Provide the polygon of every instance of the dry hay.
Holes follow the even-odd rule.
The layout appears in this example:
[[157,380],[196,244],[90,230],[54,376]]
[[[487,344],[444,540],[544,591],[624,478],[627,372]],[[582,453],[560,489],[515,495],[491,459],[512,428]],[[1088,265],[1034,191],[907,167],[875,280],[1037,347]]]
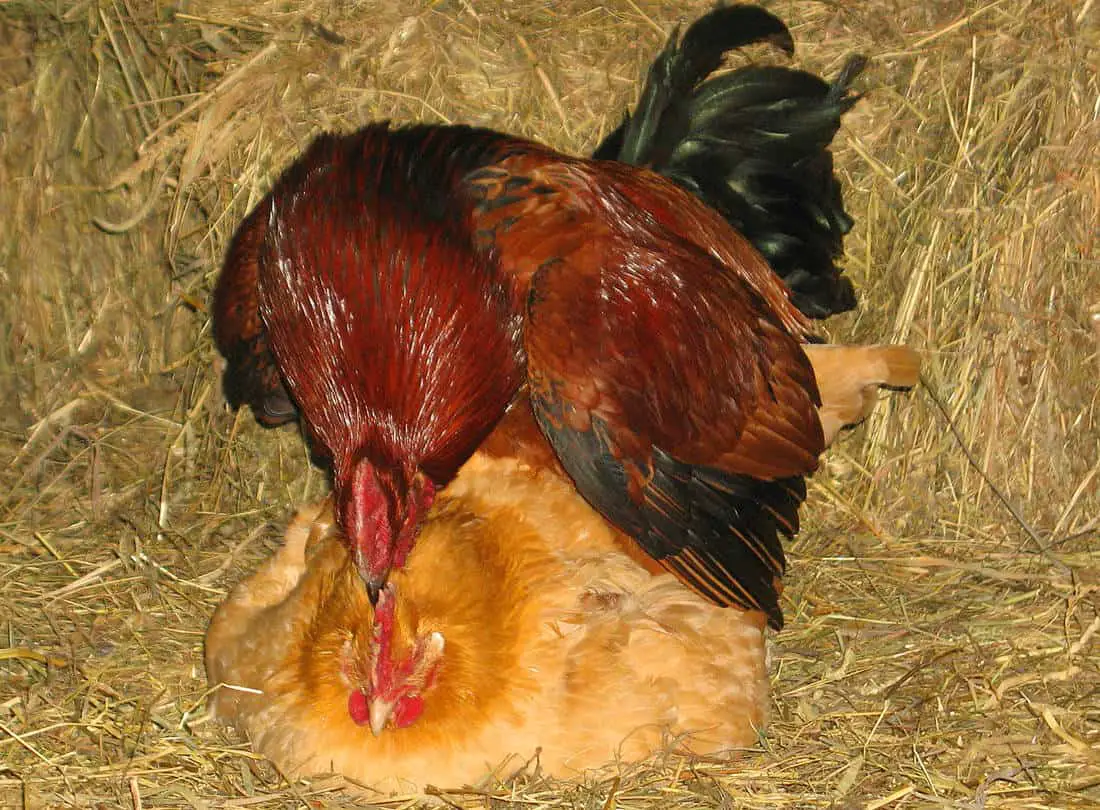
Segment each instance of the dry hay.
[[[571,152],[588,150],[634,98],[640,73],[675,20],[695,18],[707,3],[613,2],[282,2],[86,0],[2,4],[1,16],[0,268],[7,308],[0,345],[0,807],[349,807],[339,778],[290,785],[223,728],[202,721],[201,634],[225,589],[268,553],[291,507],[325,489],[293,431],[265,431],[222,406],[205,304],[229,235],[278,170],[321,128],[349,128],[379,117],[480,123],[537,137]],[[828,325],[837,340],[905,339],[926,351],[928,388],[891,401],[872,422],[849,436],[814,481],[802,536],[791,546],[786,629],[775,646],[775,719],[758,748],[731,765],[662,760],[556,785],[535,778],[444,796],[450,804],[558,807],[1080,807],[1100,805],[1100,679],[1097,675],[1100,325],[1089,326],[1089,307],[1100,303],[1096,224],[1100,212],[1098,40],[1094,0],[877,0],[771,3],[793,27],[801,64],[831,74],[856,50],[875,57],[835,151],[857,225],[846,262],[863,293],[861,310]]]

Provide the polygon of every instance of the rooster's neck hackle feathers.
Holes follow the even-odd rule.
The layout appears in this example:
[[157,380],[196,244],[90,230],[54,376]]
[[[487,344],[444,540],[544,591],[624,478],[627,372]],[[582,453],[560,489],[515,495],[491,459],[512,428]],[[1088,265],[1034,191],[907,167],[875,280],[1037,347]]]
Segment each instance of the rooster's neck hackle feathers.
[[[278,365],[312,432],[335,459],[348,456],[364,446],[378,459],[423,459],[427,473],[441,482],[447,480],[489,430],[520,385],[519,319],[512,314],[510,287],[498,278],[492,259],[478,253],[454,206],[454,186],[466,172],[513,143],[500,135],[462,128],[412,128],[398,131],[376,124],[349,136],[322,135],[283,176],[272,191],[267,234],[260,256],[260,309]],[[487,363],[500,372],[490,375],[478,372]]]

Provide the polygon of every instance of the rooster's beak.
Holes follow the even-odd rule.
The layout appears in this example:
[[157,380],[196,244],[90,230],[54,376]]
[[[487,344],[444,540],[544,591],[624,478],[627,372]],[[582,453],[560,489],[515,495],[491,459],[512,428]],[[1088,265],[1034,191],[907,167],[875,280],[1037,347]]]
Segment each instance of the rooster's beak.
[[376,699],[371,700],[369,708],[369,722],[371,730],[374,736],[378,736],[382,733],[390,719],[394,707],[394,703]]
[[366,581],[366,585],[369,599],[372,606],[377,606],[380,593],[385,585],[385,578],[371,578]]

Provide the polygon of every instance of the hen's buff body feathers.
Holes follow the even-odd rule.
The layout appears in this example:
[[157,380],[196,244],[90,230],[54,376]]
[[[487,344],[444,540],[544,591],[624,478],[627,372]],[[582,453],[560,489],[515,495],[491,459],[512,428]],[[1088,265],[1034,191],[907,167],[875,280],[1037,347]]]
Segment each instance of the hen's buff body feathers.
[[714,607],[665,574],[655,578],[618,550],[612,529],[554,471],[535,472],[515,461],[477,454],[440,497],[404,570],[394,573],[400,646],[414,633],[440,632],[447,646],[435,683],[425,698],[423,715],[407,729],[387,729],[379,736],[352,721],[347,712],[349,687],[338,663],[345,645],[368,633],[373,614],[348,553],[324,517],[310,536],[319,508],[305,509],[293,522],[278,556],[236,588],[215,615],[206,642],[209,681],[260,690],[263,694],[220,688],[211,702],[216,715],[248,733],[255,747],[291,775],[333,770],[384,789],[405,790],[475,782],[494,767],[510,773],[539,749],[543,771],[564,777],[621,757],[632,761],[656,751],[671,732],[684,747],[701,754],[752,745],[765,718],[767,695],[762,615]]

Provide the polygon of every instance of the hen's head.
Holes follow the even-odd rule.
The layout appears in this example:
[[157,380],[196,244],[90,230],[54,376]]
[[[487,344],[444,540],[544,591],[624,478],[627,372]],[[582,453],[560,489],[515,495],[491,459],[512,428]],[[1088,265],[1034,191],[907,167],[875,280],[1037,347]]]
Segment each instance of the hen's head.
[[356,455],[351,462],[338,468],[335,485],[338,519],[350,545],[353,558],[373,603],[377,601],[391,569],[403,566],[414,541],[421,521],[432,504],[435,492],[434,484],[424,473],[409,465],[376,465],[367,455]]
[[433,632],[416,635],[415,618],[398,609],[394,586],[388,583],[380,593],[375,610],[368,650],[357,650],[354,641],[350,640],[345,647],[343,669],[352,689],[348,699],[348,713],[359,726],[369,724],[373,734],[378,735],[390,724],[397,728],[406,728],[419,718],[424,708],[424,697],[434,684],[443,657],[444,641],[441,633]]

